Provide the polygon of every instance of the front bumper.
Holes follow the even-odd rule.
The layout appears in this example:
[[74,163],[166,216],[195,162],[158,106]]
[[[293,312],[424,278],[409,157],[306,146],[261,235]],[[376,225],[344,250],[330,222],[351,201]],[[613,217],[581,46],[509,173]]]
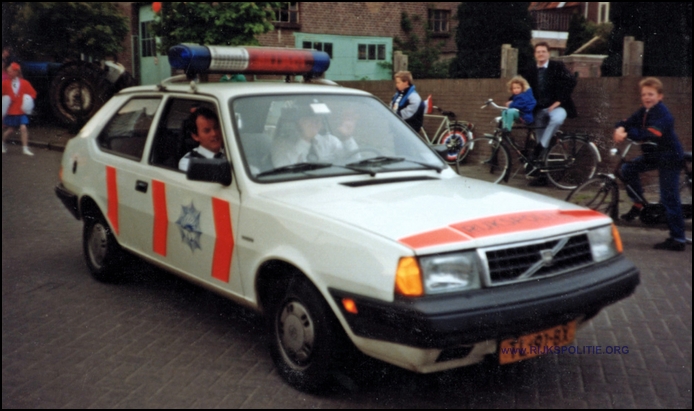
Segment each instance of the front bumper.
[[64,187],[62,183],[58,183],[55,188],[55,192],[57,196],[74,217],[79,220],[80,216],[78,206],[78,199],[77,195],[68,190]]
[[[620,256],[611,260],[559,276],[505,286],[483,289],[461,294],[427,297],[416,299],[401,299],[388,303],[334,290],[330,291],[352,331],[356,336],[420,348],[445,348],[473,344],[483,341],[506,339],[542,330],[579,318],[590,319],[606,306],[631,295],[639,283],[639,270],[624,257]],[[341,301],[345,297],[353,299],[358,309],[358,314],[350,314],[344,310]]]

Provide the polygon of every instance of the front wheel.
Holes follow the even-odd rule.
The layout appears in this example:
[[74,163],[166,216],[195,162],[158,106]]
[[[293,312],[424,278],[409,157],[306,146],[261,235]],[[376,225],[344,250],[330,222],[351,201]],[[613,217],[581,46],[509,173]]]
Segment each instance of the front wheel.
[[618,218],[618,199],[619,194],[617,184],[610,178],[606,176],[598,176],[587,181],[580,185],[571,192],[565,201],[578,205],[600,212],[609,216],[615,220]]
[[458,161],[456,161],[456,170],[459,175],[493,183],[497,183],[508,178],[510,167],[510,154],[507,148],[500,140],[487,136],[482,137],[478,137],[465,143],[461,149]]
[[449,165],[455,164],[457,160],[464,160],[467,155],[467,151],[463,148],[465,144],[473,139],[473,133],[465,127],[457,126],[444,131],[439,138],[435,138],[438,144],[445,145],[449,147],[448,153],[444,158]]
[[585,138],[574,136],[568,136],[559,139],[550,149],[545,160],[545,166],[547,170],[547,175],[549,179],[556,187],[569,190],[574,189],[582,183],[593,177],[596,171],[600,156],[596,147]]
[[279,374],[294,387],[307,391],[319,391],[330,383],[329,373],[333,366],[334,351],[336,351],[339,332],[336,325],[336,320],[330,308],[312,284],[300,277],[293,277],[285,294],[272,303],[269,315],[269,323],[271,335],[271,353]]

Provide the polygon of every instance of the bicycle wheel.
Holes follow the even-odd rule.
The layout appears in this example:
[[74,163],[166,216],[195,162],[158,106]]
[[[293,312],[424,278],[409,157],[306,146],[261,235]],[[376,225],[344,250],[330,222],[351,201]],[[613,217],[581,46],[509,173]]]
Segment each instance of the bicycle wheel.
[[575,136],[566,136],[558,139],[556,143],[551,147],[545,159],[545,165],[547,169],[547,175],[549,179],[556,187],[564,189],[574,189],[580,184],[593,177],[600,157],[596,147],[589,142],[587,138]]
[[444,159],[450,165],[455,164],[458,159],[464,159],[468,153],[463,148],[464,144],[472,139],[472,132],[465,127],[458,125],[443,131],[438,138],[435,139],[438,144],[448,145],[449,149],[447,154]]
[[618,212],[617,208],[619,197],[618,187],[614,180],[606,176],[602,175],[590,179],[577,187],[567,196],[566,201],[578,205],[603,213],[614,219],[618,218]]
[[456,161],[456,170],[459,175],[494,183],[498,183],[503,179],[507,178],[511,163],[510,155],[507,147],[498,140],[492,137],[485,136],[472,139],[464,144],[460,152],[460,161]]

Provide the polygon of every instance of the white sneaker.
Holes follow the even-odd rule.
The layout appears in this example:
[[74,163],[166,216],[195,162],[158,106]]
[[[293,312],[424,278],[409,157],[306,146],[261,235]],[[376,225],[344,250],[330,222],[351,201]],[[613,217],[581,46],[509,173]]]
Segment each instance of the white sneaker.
[[34,156],[34,153],[30,151],[28,147],[24,146],[26,147],[23,147],[23,154],[29,156]]
[[2,152],[3,154],[7,153],[7,148],[5,143],[3,141],[2,146]]

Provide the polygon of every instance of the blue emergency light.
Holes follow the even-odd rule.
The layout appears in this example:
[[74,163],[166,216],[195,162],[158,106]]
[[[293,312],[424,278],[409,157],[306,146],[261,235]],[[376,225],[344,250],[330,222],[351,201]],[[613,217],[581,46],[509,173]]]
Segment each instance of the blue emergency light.
[[170,48],[168,54],[170,66],[176,69],[184,70],[189,77],[202,73],[225,73],[299,75],[314,77],[322,75],[330,67],[330,58],[327,53],[315,50],[253,47],[204,46],[191,44],[180,44]]

